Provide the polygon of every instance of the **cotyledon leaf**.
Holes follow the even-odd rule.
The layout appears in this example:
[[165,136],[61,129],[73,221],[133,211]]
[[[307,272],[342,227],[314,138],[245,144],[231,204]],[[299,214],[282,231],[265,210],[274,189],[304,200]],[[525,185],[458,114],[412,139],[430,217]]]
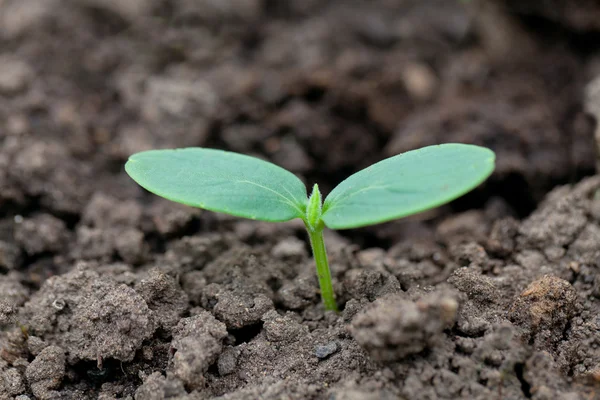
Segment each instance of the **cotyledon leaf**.
[[444,204],[463,195],[483,182],[494,171],[495,153],[489,149],[473,145],[459,144],[444,144],[425,147],[388,158],[356,173],[339,184],[327,197],[324,204],[322,218],[326,226],[332,229],[342,229],[355,228],[384,222],[410,215]]
[[141,186],[153,193],[170,200],[192,206],[241,217],[272,222],[285,221],[304,216],[307,198],[306,187],[300,179],[290,172],[269,162],[241,154],[206,148],[181,148],[183,149],[151,150],[138,153],[131,156],[125,166],[126,172]]

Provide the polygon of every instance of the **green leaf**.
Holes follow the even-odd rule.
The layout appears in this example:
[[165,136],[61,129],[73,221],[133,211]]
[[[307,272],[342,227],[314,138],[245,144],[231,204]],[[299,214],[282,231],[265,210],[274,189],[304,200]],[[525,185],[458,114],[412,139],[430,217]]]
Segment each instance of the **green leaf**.
[[250,156],[213,149],[201,148],[186,148],[182,149],[145,151],[131,156],[125,166],[126,171],[136,182],[149,191],[170,200],[192,206],[241,217],[272,222],[286,221],[298,217],[303,218],[307,199],[306,187],[300,179],[290,172],[271,163]]
[[397,155],[377,163],[351,176],[338,185],[327,197],[324,204],[322,219],[330,229],[344,229],[360,227],[388,221],[424,211],[448,202],[468,192],[480,184],[494,171],[495,154],[490,150],[479,146],[460,144],[445,144],[426,147]]

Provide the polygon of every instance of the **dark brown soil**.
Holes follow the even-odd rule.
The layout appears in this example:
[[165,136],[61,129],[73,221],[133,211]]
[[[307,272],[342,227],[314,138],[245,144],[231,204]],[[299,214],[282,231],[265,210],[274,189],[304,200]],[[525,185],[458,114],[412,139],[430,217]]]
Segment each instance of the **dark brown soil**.
[[[599,71],[600,6],[590,1],[521,1],[377,0],[366,2],[302,0],[0,0],[0,399],[339,399],[600,399],[600,177],[596,176],[595,120],[584,113],[584,87]],[[366,229],[326,233],[340,313],[324,312],[302,224],[295,221],[279,225],[247,221],[180,206],[145,193],[122,170],[129,154],[151,148],[194,146],[217,147],[267,158],[328,190],[351,173],[392,154],[443,141],[485,145],[497,152],[497,172],[481,188],[448,206],[411,218]]]

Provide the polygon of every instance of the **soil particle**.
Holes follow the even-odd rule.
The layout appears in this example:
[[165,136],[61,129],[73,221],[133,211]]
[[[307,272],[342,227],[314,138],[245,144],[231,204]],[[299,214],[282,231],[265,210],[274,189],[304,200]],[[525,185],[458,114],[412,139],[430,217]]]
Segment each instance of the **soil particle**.
[[350,269],[345,275],[344,282],[344,287],[351,298],[358,299],[365,298],[371,301],[386,294],[397,293],[401,291],[401,286],[396,277],[387,273],[372,270]]
[[34,356],[36,356],[40,354],[42,350],[48,346],[43,340],[36,336],[30,335],[27,338],[27,346],[30,353]]
[[488,239],[485,244],[487,251],[491,254],[500,257],[506,257],[513,253],[516,245],[515,239],[517,235],[519,227],[518,221],[511,217],[496,220],[493,225]]
[[568,187],[564,187],[555,190],[548,196],[538,211],[532,214],[528,219],[524,221],[520,228],[520,245],[535,246],[541,249],[563,248],[571,244],[581,232],[587,221],[583,201],[580,193],[576,192],[570,193]]
[[300,337],[305,336],[308,332],[308,328],[297,322],[296,320],[289,316],[280,316],[276,311],[272,310],[267,313],[263,316],[264,325],[263,326],[267,340],[272,342],[291,343],[297,341]]
[[595,256],[599,250],[595,237],[597,233],[598,220],[593,212],[598,203],[596,194],[600,188],[600,180],[596,177],[591,177],[574,186],[558,187],[549,194],[538,210],[522,223],[516,240],[517,244],[514,260],[522,267],[522,272],[510,276],[519,282],[519,291],[533,281],[548,274],[570,281],[577,290],[586,293],[592,290],[597,269],[597,260]]
[[124,385],[116,384],[110,382],[106,382],[101,385],[101,392],[99,395],[98,400],[112,400],[120,398],[125,397],[132,398],[129,396],[124,396],[124,391],[125,387]]
[[[89,187],[84,184],[91,172],[91,166],[77,163],[71,158],[66,147],[60,141],[39,141],[28,137],[4,142],[3,151],[13,160],[9,172],[7,187],[16,187],[31,198],[38,198],[41,206],[48,209],[54,213],[76,215],[80,213],[86,203],[90,193]],[[10,197],[3,200],[4,192],[0,196],[0,200],[12,201]],[[10,195],[12,191],[8,190],[6,194]]]
[[483,275],[480,268],[468,267],[470,268],[460,268],[453,272],[448,281],[453,286],[463,293],[464,298],[462,300],[458,311],[457,318],[456,329],[461,334],[470,337],[481,337],[485,332],[489,330],[492,324],[504,321],[503,315],[498,313],[498,306],[503,303],[503,299],[501,295],[504,285],[501,280],[497,280],[492,277]]
[[202,301],[202,297],[204,289],[207,285],[205,277],[201,271],[192,271],[184,273],[181,277],[181,284],[182,288],[188,297],[192,305],[196,306],[200,305]]
[[149,247],[145,239],[144,233],[138,229],[131,228],[118,231],[111,230],[107,231],[116,238],[114,248],[119,257],[125,262],[132,265],[138,265],[145,261],[149,248]]
[[85,226],[78,226],[76,233],[76,242],[71,255],[74,259],[95,260],[109,262],[114,260],[116,256],[126,262],[135,265],[142,263],[146,258],[149,247],[147,243],[144,239],[144,233],[138,229],[134,228],[121,228],[117,227],[108,229],[92,228]]
[[[524,366],[524,370],[523,379],[529,388],[530,396],[536,399],[546,399],[550,400],[557,397],[556,396],[560,391],[558,382],[551,378],[557,373],[557,366],[552,357],[549,353],[542,351],[534,353],[527,361]],[[575,392],[564,393],[561,398],[567,399],[571,398],[575,399],[580,398]]]
[[[247,286],[249,284],[257,286],[253,289],[265,289],[264,284],[266,278],[271,277],[272,271],[264,265],[265,260],[262,258],[257,258],[256,253],[250,246],[239,243],[231,243],[230,247],[204,266],[203,272],[210,283],[225,284],[236,284],[242,286]],[[222,273],[222,269],[227,269],[227,273]],[[241,280],[246,280],[243,285]]]
[[600,242],[600,226],[593,222],[587,224],[580,234],[569,247],[567,254],[569,258],[576,262],[576,272],[585,273],[581,269],[588,265],[595,265],[600,256],[600,249],[598,245]]
[[[204,276],[208,282],[213,281],[203,289],[201,304],[204,308],[213,311],[218,320],[224,321],[229,329],[237,329],[259,323],[266,312],[274,308],[272,297],[278,288],[278,282],[284,282],[287,264],[281,261],[277,262],[267,257],[256,257],[250,249],[245,246],[234,246],[212,262],[208,263],[203,270]],[[228,271],[225,275],[221,272],[224,268]],[[293,273],[293,270],[286,273]]]
[[316,357],[320,359],[324,359],[339,351],[340,347],[339,343],[335,341],[333,341],[325,344],[316,346],[314,352]]
[[219,357],[218,362],[218,371],[220,376],[228,375],[234,372],[237,366],[237,361],[241,353],[241,349],[238,347],[226,347]]
[[153,316],[156,326],[168,331],[177,324],[180,318],[185,314],[188,309],[188,298],[175,279],[175,278],[157,269],[152,269],[146,278],[141,280],[135,287],[136,292],[140,294],[148,306],[153,312]]
[[26,350],[26,341],[24,331],[21,327],[21,329],[8,329],[1,339],[0,344],[0,366],[5,366],[10,365],[19,368],[24,367],[28,365]]
[[[3,23],[0,23],[2,36],[9,38],[14,38],[22,34],[26,31],[39,25],[51,12],[54,2],[40,3],[34,0],[27,0],[23,2],[14,2],[10,1],[4,5],[3,16],[0,20]],[[4,14],[5,12],[10,14]]]
[[71,255],[74,259],[92,260],[96,259],[100,261],[108,261],[112,260],[115,250],[115,244],[114,235],[110,232],[100,229],[83,226],[77,227],[76,236],[76,244]]
[[22,261],[22,254],[20,248],[15,244],[5,241],[0,240],[0,271],[5,270],[13,270],[17,268],[21,265]]
[[404,295],[390,295],[377,300],[353,318],[350,329],[353,337],[361,346],[367,350],[373,359],[383,361],[394,361],[403,359],[410,355],[419,353],[427,348],[435,347],[440,340],[443,330],[454,323],[458,306],[456,296],[451,293],[431,293],[415,302],[407,300]]
[[307,258],[308,255],[305,242],[302,241],[296,238],[287,238],[280,241],[272,248],[271,253],[274,257],[287,260],[294,261],[299,261]]
[[351,299],[346,302],[343,312],[343,318],[345,322],[350,322],[358,312],[362,310],[366,305],[371,303],[366,299],[359,300]]
[[26,62],[6,55],[0,54],[0,69],[2,69],[3,73],[0,78],[0,94],[7,95],[14,95],[26,89],[33,77],[33,72],[30,66]]
[[67,243],[69,236],[65,223],[59,219],[47,214],[42,214],[29,218],[25,218],[15,226],[15,239],[28,255],[36,255],[42,253],[55,253],[63,250]]
[[[571,373],[577,377],[590,377],[597,382],[598,365],[600,365],[600,336],[598,332],[600,331],[600,322],[597,317],[597,312],[593,311],[594,318],[583,318],[575,317],[571,322],[571,326],[567,331],[567,339],[559,344],[557,361],[558,367],[565,373]],[[587,310],[582,313],[585,317],[590,312]]]
[[474,350],[473,355],[476,359],[489,365],[496,367],[502,367],[504,362],[515,362],[511,359],[514,354],[511,354],[511,350],[517,352],[522,351],[516,339],[515,329],[510,325],[506,323],[501,323],[490,327]]
[[403,289],[407,290],[413,287],[437,283],[444,278],[441,268],[434,262],[428,259],[422,260],[415,263],[403,258],[389,266],[390,271],[396,276]]
[[229,329],[238,329],[258,323],[266,312],[274,308],[273,302],[270,298],[263,294],[254,294],[245,290],[240,286],[231,290],[217,284],[210,284],[204,289],[202,303],[204,307],[212,310],[217,319],[225,323]]
[[452,284],[459,290],[467,295],[469,299],[482,303],[495,302],[499,297],[499,290],[494,283],[492,278],[482,275],[480,268],[466,267],[455,270],[448,280],[448,283]]
[[2,379],[0,379],[0,398],[6,398],[2,396],[15,396],[20,394],[24,392],[26,388],[24,380],[22,374],[15,368],[9,368],[1,374]]
[[172,370],[175,376],[181,380],[188,388],[193,389],[203,388],[205,381],[204,375],[208,369],[217,359],[222,350],[223,341],[227,336],[227,331],[225,325],[217,320],[209,312],[203,311],[201,313],[192,317],[181,319],[173,331],[173,340],[171,345],[175,352],[172,363]]
[[[597,122],[600,121],[600,75],[598,75],[598,71],[596,71],[595,77],[588,83],[585,89],[585,96],[584,100],[585,106],[585,111],[595,119],[596,123],[595,130],[594,134],[597,148],[597,150],[600,150],[600,124]],[[596,167],[597,171],[600,164],[597,160]]]
[[18,275],[14,274],[4,275],[6,276],[0,275],[0,304],[4,304],[6,306],[11,308],[21,306],[27,299],[29,291],[23,285],[19,280]]
[[471,210],[448,217],[441,221],[436,230],[436,234],[443,238],[451,244],[458,244],[469,241],[477,241],[478,239],[487,235],[488,225],[486,222],[486,218],[484,213],[478,210]]
[[449,250],[455,260],[459,265],[464,266],[476,267],[484,269],[489,269],[490,260],[485,248],[477,243],[473,242],[464,243],[452,245]]
[[282,284],[278,291],[278,300],[281,305],[287,309],[294,310],[302,310],[320,300],[319,297],[318,283],[313,271],[307,268],[306,270],[302,272],[295,278]]
[[122,201],[105,193],[95,192],[84,209],[82,215],[81,223],[89,227],[106,229],[113,227],[138,227],[141,221],[143,210],[139,203],[133,200],[126,200]]
[[22,315],[22,323],[27,324],[32,333],[49,343],[68,349],[67,359],[71,365],[80,360],[94,360],[112,358],[123,361],[132,360],[137,350],[141,348],[143,340],[149,338],[154,331],[152,313],[142,297],[132,289],[116,282],[108,276],[101,276],[96,272],[81,266],[64,275],[53,277],[47,280],[41,288],[24,307]]
[[368,268],[376,270],[380,272],[387,272],[387,268],[393,263],[393,259],[389,257],[386,251],[380,248],[372,248],[359,251],[355,254],[357,260],[361,268]]
[[147,209],[147,220],[151,220],[153,224],[153,230],[165,237],[170,238],[180,236],[196,221],[201,213],[200,209],[184,206],[177,203],[167,201],[162,199],[158,199]]
[[538,346],[553,346],[563,339],[563,334],[570,321],[580,310],[581,305],[576,291],[570,283],[554,276],[546,275],[530,284],[514,302],[510,310],[510,319],[525,330],[525,336],[534,341]]
[[[159,142],[154,144],[151,148],[164,147],[172,147],[176,144],[180,147],[197,145],[205,141],[209,132],[209,116],[215,112],[219,99],[210,83],[193,76],[188,77],[185,71],[170,73],[174,76],[157,76],[149,78],[145,86],[146,90],[141,100],[141,115],[147,123],[154,126],[153,135]],[[131,149],[135,151],[145,150],[143,149]]]
[[222,254],[228,247],[228,241],[223,235],[217,234],[210,234],[199,236],[187,236],[170,243],[166,253],[166,260],[175,263],[185,270],[202,270],[209,261],[213,261],[217,256]]
[[4,303],[5,302],[0,302],[0,326],[4,326],[9,324],[14,321],[13,320],[12,316],[14,315],[16,309],[8,304]]
[[65,374],[65,355],[63,350],[57,346],[52,345],[45,348],[28,366],[25,373],[28,383],[35,397],[39,399],[50,399],[60,397],[60,394],[54,390],[60,386]]
[[372,389],[350,388],[336,388],[329,391],[329,398],[333,400],[397,400],[399,399],[404,400],[404,398],[399,398],[393,391],[383,390],[374,388]]
[[159,372],[155,372],[144,379],[144,383],[135,391],[135,400],[148,400],[183,399],[189,398],[182,382],[173,378],[170,374],[166,377]]

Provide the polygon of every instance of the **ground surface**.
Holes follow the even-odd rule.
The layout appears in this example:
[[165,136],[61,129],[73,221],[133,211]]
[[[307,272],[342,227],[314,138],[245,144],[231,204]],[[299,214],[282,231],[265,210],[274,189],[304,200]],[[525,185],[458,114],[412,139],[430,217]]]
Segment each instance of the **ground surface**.
[[[412,1],[138,0],[0,0],[0,327],[0,399],[344,399],[600,399],[600,178],[595,176],[594,120],[584,113],[584,88],[600,71],[597,43],[600,7],[592,1]],[[324,312],[302,225],[295,222],[277,225],[246,221],[179,206],[142,192],[123,172],[123,163],[132,152],[158,147],[211,146],[262,156],[296,173],[309,183],[318,182],[325,192],[347,175],[389,155],[433,143],[466,142],[489,146],[498,153],[497,171],[485,185],[459,201],[424,215],[367,229],[326,234],[335,286],[342,313]]]

